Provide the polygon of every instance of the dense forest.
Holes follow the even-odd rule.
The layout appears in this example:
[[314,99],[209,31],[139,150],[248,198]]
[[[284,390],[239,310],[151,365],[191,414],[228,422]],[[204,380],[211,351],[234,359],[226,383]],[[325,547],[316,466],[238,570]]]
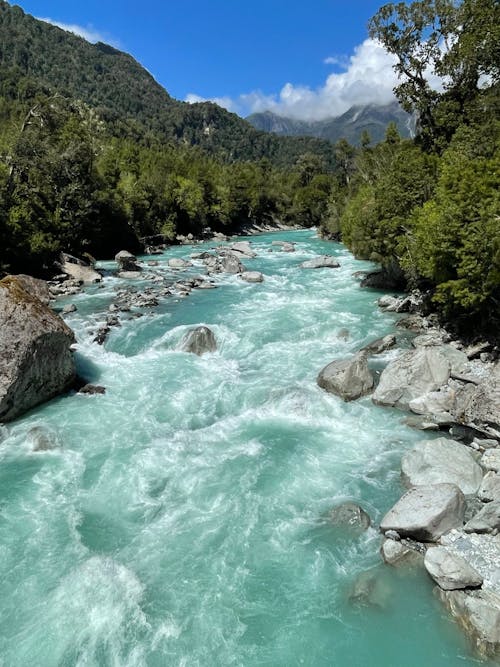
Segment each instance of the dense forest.
[[[103,44],[94,45],[25,14],[20,8],[0,2],[0,271],[27,271],[49,275],[60,250],[106,257],[123,247],[138,248],[138,238],[149,235],[201,234],[204,229],[233,230],[245,222],[279,221],[321,228],[324,234],[342,240],[359,257],[378,261],[405,286],[421,288],[431,293],[434,307],[462,328],[498,328],[500,288],[499,119],[500,10],[497,0],[424,0],[383,6],[370,22],[369,33],[397,57],[401,83],[394,92],[404,110],[419,117],[416,140],[402,139],[394,125],[388,125],[384,140],[375,146],[365,131],[358,148],[341,139],[335,144],[311,138],[279,137],[254,130],[248,123],[212,104],[188,105],[174,100],[129,56]],[[427,84],[429,71],[443,79],[443,87],[437,91]]]
[[[500,113],[500,4],[495,0],[464,0],[460,2],[424,0],[410,4],[384,5],[370,22],[370,34],[381,41],[398,59],[397,69],[402,78],[395,92],[404,109],[419,113],[419,132],[415,141],[401,139],[394,126],[389,127],[384,141],[372,148],[366,141],[360,149],[346,147],[343,165],[343,184],[330,194],[327,219],[322,223],[326,234],[341,238],[358,257],[372,259],[382,264],[392,276],[399,273],[401,284],[430,291],[434,307],[459,328],[471,332],[483,329],[497,335],[500,322]],[[438,92],[429,86],[426,75],[430,71],[444,79],[443,89]]]

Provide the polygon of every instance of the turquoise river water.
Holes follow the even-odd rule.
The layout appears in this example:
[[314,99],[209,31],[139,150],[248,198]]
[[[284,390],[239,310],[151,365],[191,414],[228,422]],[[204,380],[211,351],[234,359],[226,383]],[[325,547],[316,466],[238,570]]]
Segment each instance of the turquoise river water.
[[[372,265],[354,260],[342,245],[320,240],[310,231],[264,234],[252,239],[259,256],[244,263],[266,275],[263,284],[246,284],[235,276],[217,276],[218,289],[194,291],[187,299],[166,299],[139,319],[123,319],[103,347],[92,342],[92,333],[103,320],[117,289],[127,284],[113,276],[72,299],[79,309],[66,320],[78,335],[77,363],[84,377],[107,388],[105,396],[67,395],[38,408],[0,432],[0,663],[1,667],[142,666],[210,667],[214,666],[449,667],[479,664],[463,636],[432,595],[432,584],[423,572],[401,573],[380,564],[377,522],[402,492],[399,477],[400,457],[423,435],[401,424],[403,413],[373,406],[369,397],[349,404],[317,388],[316,374],[328,361],[348,355],[370,340],[393,331],[396,315],[384,314],[376,307],[377,291],[361,289],[352,273]],[[324,518],[329,509],[347,499],[358,500],[370,514],[375,525],[360,537],[337,531]],[[214,330],[219,346],[216,352],[199,358],[177,349],[184,332],[194,324],[206,324]],[[369,569],[379,578],[374,604],[357,604],[349,593],[360,574]],[[52,451],[35,452],[27,433],[36,425],[48,428],[59,445]],[[303,270],[299,263],[324,252],[338,255],[341,269]],[[165,264],[170,256],[189,256],[190,246],[167,250],[153,270],[175,277]],[[280,253],[273,240],[296,241],[296,253]],[[388,352],[377,364],[385,363],[395,352]],[[349,339],[338,335],[341,329],[349,330]],[[187,273],[200,274],[200,263]]]

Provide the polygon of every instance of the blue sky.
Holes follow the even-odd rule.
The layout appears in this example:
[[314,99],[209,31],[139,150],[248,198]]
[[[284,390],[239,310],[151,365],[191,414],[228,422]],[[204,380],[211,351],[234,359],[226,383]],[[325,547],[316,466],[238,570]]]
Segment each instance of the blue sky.
[[341,113],[353,103],[389,102],[394,83],[389,56],[367,39],[366,23],[383,2],[376,0],[255,0],[248,2],[233,0],[143,0],[139,2],[108,0],[87,0],[79,2],[64,0],[21,0],[20,4],[26,12],[82,31],[91,40],[102,39],[132,54],[174,97],[191,101],[213,99],[242,115],[266,108],[297,117],[320,118]]

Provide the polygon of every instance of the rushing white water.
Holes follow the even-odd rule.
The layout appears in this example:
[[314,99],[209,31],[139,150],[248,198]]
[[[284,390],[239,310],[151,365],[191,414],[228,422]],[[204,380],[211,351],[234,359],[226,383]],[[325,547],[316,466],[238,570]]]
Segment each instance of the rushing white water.
[[[50,402],[9,426],[0,435],[0,663],[3,667],[90,666],[334,666],[435,667],[477,664],[462,636],[432,596],[432,584],[422,572],[399,573],[379,564],[380,538],[375,526],[359,537],[335,530],[324,518],[328,510],[345,499],[358,500],[373,518],[374,526],[400,493],[399,463],[402,452],[422,436],[402,424],[402,413],[373,406],[369,397],[348,404],[316,387],[316,374],[328,362],[356,351],[360,346],[393,330],[395,317],[376,308],[377,292],[360,288],[352,273],[370,265],[356,260],[340,245],[318,240],[312,231],[261,235],[252,241],[259,256],[244,263],[266,275],[263,284],[246,284],[234,275],[217,277],[218,289],[194,291],[187,299],[168,297],[138,320],[125,312],[103,348],[92,341],[92,333],[104,319],[116,292],[129,283],[109,275],[102,284],[73,299],[79,310],[67,318],[78,337],[77,361],[81,372],[89,381],[107,386],[105,396],[69,395]],[[211,326],[219,343],[217,352],[199,357],[178,350],[183,333],[196,323]],[[350,601],[350,590],[361,573],[371,569],[379,577],[374,604],[363,606]],[[338,255],[341,269],[303,270],[299,265],[304,260],[325,252]],[[36,425],[50,430],[57,445],[52,451],[35,452],[28,432]],[[189,255],[189,247],[170,249],[151,271],[174,276],[166,267],[168,257]],[[273,240],[296,241],[296,253],[281,253]],[[187,272],[193,275],[203,271],[200,263]],[[374,363],[380,369],[392,351]]]

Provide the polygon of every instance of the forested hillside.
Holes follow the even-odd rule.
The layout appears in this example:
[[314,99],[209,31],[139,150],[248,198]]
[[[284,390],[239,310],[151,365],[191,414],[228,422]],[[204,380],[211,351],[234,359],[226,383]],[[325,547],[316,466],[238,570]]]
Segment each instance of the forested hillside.
[[292,166],[300,155],[309,151],[319,154],[330,168],[334,165],[333,147],[328,141],[310,138],[279,138],[256,130],[246,121],[212,103],[189,104],[173,99],[140,64],[129,55],[102,43],[92,44],[79,37],[24,13],[21,8],[0,0],[0,67],[16,71],[37,81],[68,98],[81,100],[96,110],[116,137],[130,136],[130,123],[136,126],[136,139],[146,144],[151,133],[162,140],[173,140],[183,144],[199,146],[209,153],[229,162],[266,158],[278,166]]
[[[389,128],[385,141],[373,148],[367,145],[357,150],[346,146],[343,164],[343,181],[330,197],[328,218],[323,222],[328,234],[342,238],[357,256],[379,261],[393,273],[399,269],[402,283],[430,290],[434,304],[449,321],[471,332],[484,328],[497,337],[500,320],[500,89],[500,4],[494,0],[465,0],[459,3],[425,0],[408,5],[385,5],[370,22],[370,35],[380,40],[398,59],[397,71],[405,78],[395,92],[404,109],[419,114],[420,130],[415,141],[402,140],[394,127]],[[430,87],[423,75],[425,67],[446,78],[444,88],[440,93]]]

